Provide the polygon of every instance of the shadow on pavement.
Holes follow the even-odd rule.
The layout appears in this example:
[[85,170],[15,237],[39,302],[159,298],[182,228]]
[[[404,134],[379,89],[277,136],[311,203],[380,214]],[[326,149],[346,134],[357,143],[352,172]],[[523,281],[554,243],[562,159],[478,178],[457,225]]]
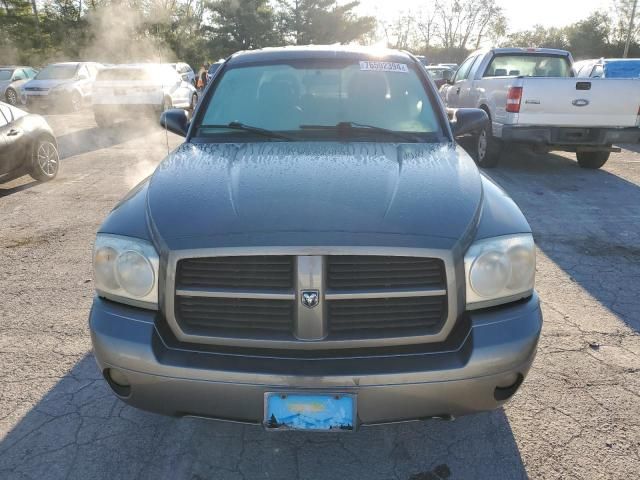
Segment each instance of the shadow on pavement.
[[526,473],[504,410],[462,418],[452,422],[434,421],[364,428],[354,433],[342,434],[267,433],[260,427],[189,418],[176,419],[147,413],[129,407],[114,397],[99,373],[91,354],[87,354],[74,368],[49,391],[33,409],[28,412],[0,443],[0,478],[95,479],[314,479],[366,479],[439,480],[473,478],[526,478]]
[[110,127],[106,128],[94,127],[77,131],[57,137],[58,142],[61,154],[63,160],[67,158],[101,149],[105,149],[161,130],[160,127],[150,121],[136,122],[130,121],[128,122],[120,122]]
[[13,186],[5,186],[10,182],[28,174],[24,172],[18,172],[9,177],[0,177],[0,198],[8,196],[22,191],[27,190],[39,184],[39,182],[35,180],[31,180],[25,183],[19,185]]
[[[499,167],[484,172],[499,183],[519,205],[530,223],[538,246],[544,253],[570,276],[571,282],[582,288],[636,331],[640,331],[640,319],[637,314],[640,309],[640,295],[629,285],[637,285],[640,277],[640,186],[608,171],[610,163],[600,170],[587,170],[579,168],[575,160],[559,155],[536,155],[525,151],[515,150],[502,157]],[[562,298],[572,294],[570,285],[556,292],[558,303],[563,305]]]

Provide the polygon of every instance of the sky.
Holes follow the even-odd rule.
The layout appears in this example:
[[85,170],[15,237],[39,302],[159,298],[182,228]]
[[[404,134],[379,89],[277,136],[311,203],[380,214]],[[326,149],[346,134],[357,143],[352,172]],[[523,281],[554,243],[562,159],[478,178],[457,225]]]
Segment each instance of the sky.
[[[496,0],[501,5],[507,18],[510,31],[515,31],[528,29],[537,24],[541,24],[546,27],[557,26],[562,26],[573,23],[586,17],[593,11],[599,9],[609,10],[611,6],[611,0]],[[430,0],[361,0],[361,13],[377,16],[381,19],[387,19],[391,20],[403,11],[417,11],[422,6],[429,5]]]

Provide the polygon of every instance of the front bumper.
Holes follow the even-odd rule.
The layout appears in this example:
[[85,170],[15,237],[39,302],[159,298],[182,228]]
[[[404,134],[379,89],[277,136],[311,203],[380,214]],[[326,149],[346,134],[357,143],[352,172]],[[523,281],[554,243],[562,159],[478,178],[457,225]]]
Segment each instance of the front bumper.
[[620,128],[600,128],[527,126],[506,125],[502,127],[501,139],[505,141],[555,147],[561,147],[557,149],[574,151],[579,150],[583,147],[590,149],[597,147],[605,147],[615,144],[629,144],[640,143],[640,128],[636,127]]
[[542,317],[538,298],[535,294],[530,299],[507,306],[473,312],[466,320],[466,331],[454,346],[445,350],[430,349],[400,353],[389,351],[374,356],[333,354],[332,358],[294,358],[280,352],[263,356],[190,348],[167,341],[164,331],[156,326],[158,313],[125,306],[96,297],[90,315],[90,327],[96,360],[101,371],[116,367],[126,376],[131,386],[124,401],[138,408],[170,415],[194,415],[226,420],[254,423],[262,423],[265,392],[338,392],[356,394],[359,424],[372,424],[440,417],[457,416],[499,408],[516,390],[533,362],[542,325]]

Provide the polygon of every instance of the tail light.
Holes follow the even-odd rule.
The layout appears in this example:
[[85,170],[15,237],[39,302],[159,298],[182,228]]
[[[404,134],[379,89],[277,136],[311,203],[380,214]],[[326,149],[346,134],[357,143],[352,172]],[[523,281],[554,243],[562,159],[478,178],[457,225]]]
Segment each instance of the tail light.
[[521,102],[522,96],[522,87],[510,87],[507,96],[507,100],[506,111],[510,113],[519,113],[520,109]]

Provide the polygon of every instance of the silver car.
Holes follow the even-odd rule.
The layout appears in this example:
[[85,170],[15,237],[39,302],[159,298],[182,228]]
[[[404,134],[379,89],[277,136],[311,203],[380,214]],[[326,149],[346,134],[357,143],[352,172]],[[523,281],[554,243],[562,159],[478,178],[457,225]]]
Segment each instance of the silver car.
[[99,229],[94,246],[95,297],[89,320],[95,358],[105,379],[119,399],[139,408],[176,416],[188,415],[259,424],[270,430],[353,430],[362,425],[431,418],[448,418],[497,408],[516,394],[532,364],[543,323],[535,287],[535,247],[530,227],[517,206],[500,187],[482,174],[454,138],[485,128],[489,117],[480,109],[458,109],[451,122],[426,71],[410,53],[353,47],[315,46],[256,50],[234,54],[220,68],[191,120],[184,110],[165,110],[160,121],[168,130],[185,136],[185,142],[168,156],[151,175],[116,206]]
[[0,66],[0,99],[11,105],[15,106],[20,103],[21,89],[22,85],[35,77],[38,71],[31,67],[27,66]]

